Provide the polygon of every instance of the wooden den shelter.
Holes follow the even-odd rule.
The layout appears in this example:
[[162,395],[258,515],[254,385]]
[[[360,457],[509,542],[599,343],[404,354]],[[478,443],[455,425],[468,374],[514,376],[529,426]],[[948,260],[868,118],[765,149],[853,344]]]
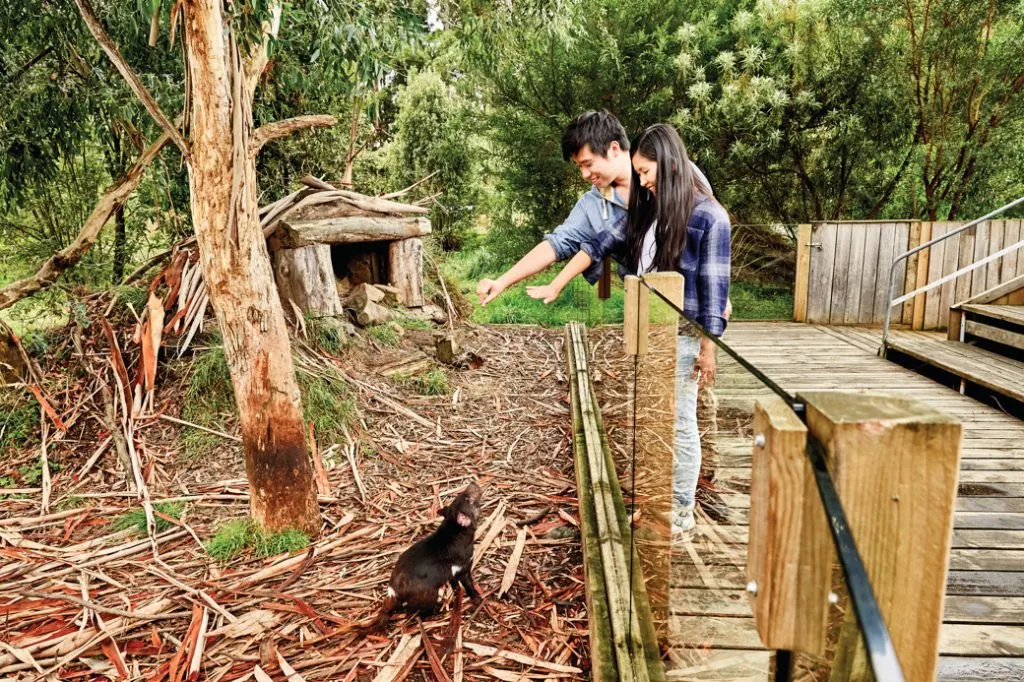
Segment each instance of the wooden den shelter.
[[398,303],[411,308],[423,306],[423,237],[432,231],[425,207],[400,203],[384,197],[371,197],[337,188],[307,175],[302,181],[306,188],[261,209],[278,289],[287,310],[295,306],[305,313],[323,317],[343,315],[343,299],[360,284],[378,285],[392,292]]

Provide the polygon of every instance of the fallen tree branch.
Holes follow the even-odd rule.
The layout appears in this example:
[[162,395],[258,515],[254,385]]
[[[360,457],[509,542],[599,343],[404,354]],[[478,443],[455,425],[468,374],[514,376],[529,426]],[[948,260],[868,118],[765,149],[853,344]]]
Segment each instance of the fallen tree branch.
[[256,156],[264,145],[271,141],[305,129],[330,127],[336,125],[337,119],[330,115],[304,115],[272,122],[259,127],[252,134],[249,141],[249,155],[252,157]]
[[88,0],[74,0],[86,24],[92,34],[118,71],[122,74],[129,86],[163,131],[175,142],[187,163],[191,163],[189,147],[176,126],[169,120],[137,75],[127,63],[117,46],[109,36],[96,16]]
[[79,234],[71,244],[48,259],[35,274],[7,285],[0,292],[0,310],[7,308],[23,298],[33,294],[50,285],[64,272],[75,265],[95,243],[101,230],[117,209],[123,205],[138,186],[146,169],[170,139],[166,131],[146,150],[131,169],[116,183],[105,192],[88,218]]

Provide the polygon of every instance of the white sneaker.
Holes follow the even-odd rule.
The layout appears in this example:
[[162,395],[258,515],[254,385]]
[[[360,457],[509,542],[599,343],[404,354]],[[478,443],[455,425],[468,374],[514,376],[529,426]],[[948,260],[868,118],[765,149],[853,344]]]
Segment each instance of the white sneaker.
[[672,525],[672,534],[674,538],[681,538],[687,536],[691,530],[695,527],[694,508],[692,507],[680,507],[675,510],[673,514]]

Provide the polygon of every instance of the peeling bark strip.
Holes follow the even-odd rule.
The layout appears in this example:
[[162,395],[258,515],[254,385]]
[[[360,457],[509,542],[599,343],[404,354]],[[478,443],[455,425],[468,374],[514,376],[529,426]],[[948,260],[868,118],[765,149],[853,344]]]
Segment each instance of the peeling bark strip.
[[[274,284],[268,251],[259,220],[255,160],[253,154],[236,154],[239,130],[233,115],[242,109],[241,137],[248,150],[252,132],[251,99],[261,66],[266,63],[265,42],[249,55],[244,70],[230,68],[232,32],[225,30],[220,1],[185,0],[183,7],[191,108],[191,135],[195,144],[189,170],[192,212],[206,286],[223,335],[225,352],[239,409],[241,432],[251,495],[249,508],[254,519],[270,531],[293,527],[314,535],[319,532],[320,520],[286,322]],[[244,107],[233,108],[233,98],[241,90]],[[245,78],[245,87],[239,89],[237,79]]]
[[52,284],[60,274],[72,267],[80,260],[96,241],[101,230],[118,208],[122,207],[141,181],[144,171],[155,158],[169,140],[169,135],[165,132],[146,150],[131,169],[116,183],[105,192],[84,224],[79,234],[69,246],[54,255],[43,264],[35,274],[12,283],[0,290],[0,310],[9,307],[18,301]]
[[186,161],[190,161],[189,147],[175,125],[170,121],[141,81],[125,60],[118,47],[109,36],[96,16],[88,0],[74,0],[82,16],[91,33],[147,110],[165,133],[167,133],[179,148]]

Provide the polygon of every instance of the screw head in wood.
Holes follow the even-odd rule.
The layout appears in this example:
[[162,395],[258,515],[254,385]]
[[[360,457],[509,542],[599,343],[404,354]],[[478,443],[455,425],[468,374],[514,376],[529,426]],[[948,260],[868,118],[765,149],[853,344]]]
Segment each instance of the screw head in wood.
[[756,447],[761,448],[765,447],[766,443],[766,439],[764,434],[757,434],[754,439],[754,443]]
[[758,590],[757,581],[750,581],[746,586],[746,591],[753,595],[756,595]]

